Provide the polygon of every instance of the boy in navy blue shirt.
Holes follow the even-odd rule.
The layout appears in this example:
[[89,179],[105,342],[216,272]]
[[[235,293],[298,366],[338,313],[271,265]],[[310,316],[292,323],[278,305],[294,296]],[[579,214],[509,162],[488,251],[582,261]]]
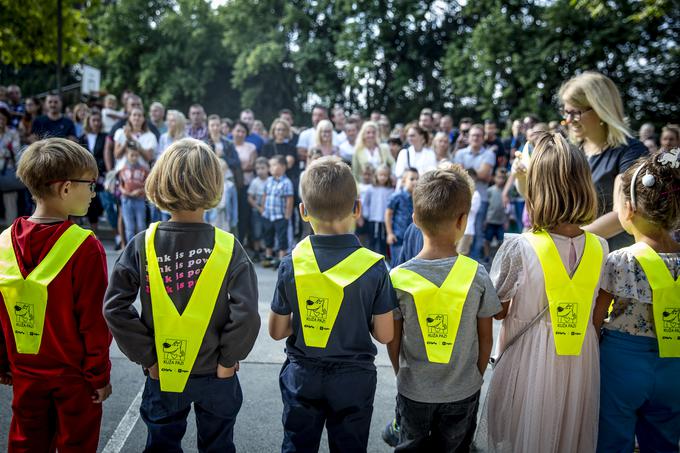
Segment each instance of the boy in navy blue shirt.
[[409,168],[404,171],[402,178],[402,190],[396,192],[390,197],[385,214],[385,226],[387,234],[387,243],[390,247],[391,259],[391,263],[392,267],[396,266],[403,244],[404,233],[412,222],[413,209],[412,194],[414,188],[418,180],[418,171],[414,168]]
[[[269,170],[271,174],[267,181],[260,211],[264,222],[264,233],[266,249],[266,256],[264,266],[277,268],[280,260],[288,251],[288,240],[287,231],[289,221],[292,215],[294,190],[291,180],[285,175],[287,165],[285,156],[278,154],[269,159]],[[273,256],[273,249],[276,243],[278,250],[278,257]]]
[[357,237],[351,233],[355,222],[361,216],[361,205],[357,197],[357,189],[350,168],[337,157],[324,157],[311,164],[302,176],[300,213],[303,220],[310,223],[315,233],[298,244],[291,255],[282,259],[269,319],[269,334],[276,340],[286,338],[287,358],[279,377],[284,407],[283,415],[284,435],[282,451],[318,451],[324,424],[327,428],[330,451],[366,452],[376,384],[376,372],[374,361],[377,351],[371,337],[384,344],[393,338],[392,311],[395,307],[394,294],[383,257],[362,247]]

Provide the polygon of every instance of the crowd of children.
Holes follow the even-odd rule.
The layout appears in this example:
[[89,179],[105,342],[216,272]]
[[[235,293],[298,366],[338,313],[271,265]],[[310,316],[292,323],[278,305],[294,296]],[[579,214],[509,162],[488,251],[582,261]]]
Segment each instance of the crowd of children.
[[[386,437],[398,452],[470,451],[477,424],[482,379],[493,350],[492,318],[502,320],[487,399],[485,448],[500,452],[632,452],[637,438],[641,451],[678,451],[680,436],[680,394],[674,381],[680,374],[680,244],[670,237],[680,220],[680,149],[665,151],[639,159],[623,175],[615,193],[620,224],[635,238],[635,245],[609,253],[607,241],[582,229],[596,217],[598,199],[585,155],[556,133],[539,133],[535,138],[524,189],[530,230],[503,241],[490,270],[460,253],[479,195],[472,177],[462,167],[447,162],[421,175],[407,167],[400,178],[403,190],[392,192],[389,174],[382,166],[366,174],[361,194],[349,166],[336,157],[315,158],[301,177],[299,215],[313,231],[286,255],[294,192],[283,155],[256,161],[257,176],[247,195],[265,242],[265,260],[279,269],[267,327],[272,338],[286,341],[286,360],[278,377],[284,409],[282,452],[318,451],[325,426],[331,451],[366,451],[377,383],[375,342],[385,344],[397,378],[395,419],[388,424]],[[134,217],[136,199],[143,194],[170,219],[133,231],[108,280],[104,248],[91,234],[67,219],[85,213],[94,194],[98,172],[95,158],[79,145],[61,138],[33,142],[19,163],[17,173],[38,203],[33,216],[18,219],[0,235],[0,327],[0,383],[14,386],[9,451],[96,451],[103,401],[111,394],[109,348],[112,334],[123,353],[147,374],[140,412],[148,431],[146,451],[179,451],[191,406],[196,410],[199,451],[234,451],[233,426],[243,401],[237,365],[250,353],[259,331],[257,276],[250,258],[234,235],[204,222],[213,209],[226,227],[233,228],[233,212],[219,210],[232,187],[224,181],[228,171],[207,144],[190,138],[175,141],[148,172],[136,165],[135,149],[127,149],[120,188]],[[504,209],[498,201],[507,176],[499,170],[488,193],[487,240],[503,238]],[[391,272],[381,254],[362,246],[354,230],[362,218],[369,242],[384,238],[393,251]],[[132,306],[139,294],[141,311]]]

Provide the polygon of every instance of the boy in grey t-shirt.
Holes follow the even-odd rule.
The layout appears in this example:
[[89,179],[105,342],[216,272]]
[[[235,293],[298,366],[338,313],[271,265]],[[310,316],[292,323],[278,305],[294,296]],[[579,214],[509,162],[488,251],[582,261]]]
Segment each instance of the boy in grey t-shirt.
[[[474,434],[482,379],[492,348],[492,317],[501,310],[500,302],[484,267],[456,253],[456,242],[463,236],[470,207],[473,184],[468,175],[457,167],[427,172],[418,183],[413,193],[414,221],[423,232],[425,246],[417,256],[392,271],[392,278],[399,307],[395,312],[395,338],[387,347],[397,378],[397,412],[399,416],[399,439],[395,452],[418,451],[468,451]],[[421,310],[429,310],[419,315],[428,322],[422,331],[416,301],[423,297],[414,281],[425,280],[426,285],[466,288],[464,275],[468,275],[469,286],[464,301],[449,297],[438,298],[430,294],[420,302]],[[433,334],[438,316],[444,318],[444,331],[452,330],[456,332],[452,349],[437,358],[434,344],[440,335]],[[456,328],[450,304],[462,304],[459,324]],[[447,282],[450,272],[456,272]]]

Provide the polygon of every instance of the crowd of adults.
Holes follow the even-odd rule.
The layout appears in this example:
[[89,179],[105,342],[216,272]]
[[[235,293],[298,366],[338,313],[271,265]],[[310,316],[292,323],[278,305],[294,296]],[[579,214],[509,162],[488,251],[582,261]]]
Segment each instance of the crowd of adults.
[[[247,246],[253,229],[251,221],[252,207],[248,200],[248,187],[256,177],[256,162],[259,157],[284,156],[287,164],[286,176],[292,181],[296,198],[301,173],[309,160],[319,156],[336,155],[350,164],[358,185],[373,184],[375,170],[386,165],[398,190],[402,173],[413,168],[421,174],[436,167],[443,161],[451,161],[473,171],[480,203],[475,219],[475,236],[470,255],[481,258],[484,241],[484,228],[489,207],[488,188],[495,182],[494,176],[507,170],[510,175],[502,190],[502,202],[507,214],[507,226],[521,232],[525,205],[514,179],[516,153],[521,152],[522,159],[530,157],[532,133],[547,130],[568,135],[587,155],[600,200],[598,219],[588,228],[609,240],[612,251],[631,242],[622,229],[613,210],[614,179],[642,155],[660,149],[668,150],[680,145],[680,126],[667,124],[658,135],[652,123],[643,123],[636,139],[628,128],[619,91],[611,80],[597,73],[587,72],[565,82],[558,95],[563,108],[552,118],[539,118],[531,114],[507,121],[502,135],[495,119],[461,118],[456,122],[452,116],[429,108],[422,109],[418,118],[411,121],[391,117],[388,112],[371,112],[367,119],[357,112],[349,114],[341,107],[314,106],[311,112],[311,125],[298,125],[291,109],[283,108],[267,130],[251,109],[242,110],[237,121],[208,113],[200,104],[192,104],[186,114],[153,101],[145,108],[142,99],[131,91],[122,92],[119,110],[117,97],[112,94],[63,108],[61,96],[50,94],[43,99],[23,97],[19,86],[0,87],[0,190],[2,194],[2,223],[8,226],[17,216],[31,213],[33,200],[13,174],[23,148],[36,140],[47,137],[62,137],[77,141],[95,155],[100,174],[94,199],[87,217],[95,229],[102,215],[117,232],[120,244],[126,241],[125,223],[134,221],[124,217],[116,182],[131,147],[138,151],[141,165],[148,169],[170,144],[185,137],[206,141],[225,163],[237,194],[238,221],[233,224],[239,237]],[[165,218],[165,214],[148,203],[142,204],[146,222]],[[289,236],[299,236],[305,230],[295,216],[289,225]]]

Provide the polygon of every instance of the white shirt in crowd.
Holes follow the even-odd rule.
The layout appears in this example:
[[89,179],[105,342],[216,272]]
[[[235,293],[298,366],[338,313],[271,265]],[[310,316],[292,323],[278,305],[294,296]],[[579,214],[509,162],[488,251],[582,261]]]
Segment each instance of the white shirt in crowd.
[[[315,128],[308,128],[301,132],[298,139],[297,147],[302,148],[308,149],[314,146],[316,133]],[[339,141],[341,137],[333,131],[333,145],[338,146],[343,142]],[[342,134],[344,137],[344,130]],[[344,140],[346,141],[346,135]]]
[[125,113],[121,110],[115,110],[107,108],[103,108],[101,112],[102,114],[102,132],[109,133],[111,129],[119,120],[118,118],[114,118],[109,116],[109,114],[114,114],[118,116],[123,117]]
[[437,160],[435,152],[431,149],[424,146],[420,152],[416,152],[412,145],[407,149],[402,149],[397,157],[395,168],[395,174],[397,178],[401,178],[402,175],[407,168],[410,167],[417,169],[420,176],[426,172],[437,168]]
[[[138,133],[133,134],[133,136],[137,142],[139,142],[140,146],[146,150],[152,149],[154,155],[157,149],[158,143],[155,136],[152,132],[148,131],[140,134]],[[114,142],[120,144],[125,144],[127,138],[123,128],[119,128],[114,135]],[[125,163],[125,156],[115,160],[117,161],[115,167],[118,171]],[[140,159],[145,163],[144,159]]]

